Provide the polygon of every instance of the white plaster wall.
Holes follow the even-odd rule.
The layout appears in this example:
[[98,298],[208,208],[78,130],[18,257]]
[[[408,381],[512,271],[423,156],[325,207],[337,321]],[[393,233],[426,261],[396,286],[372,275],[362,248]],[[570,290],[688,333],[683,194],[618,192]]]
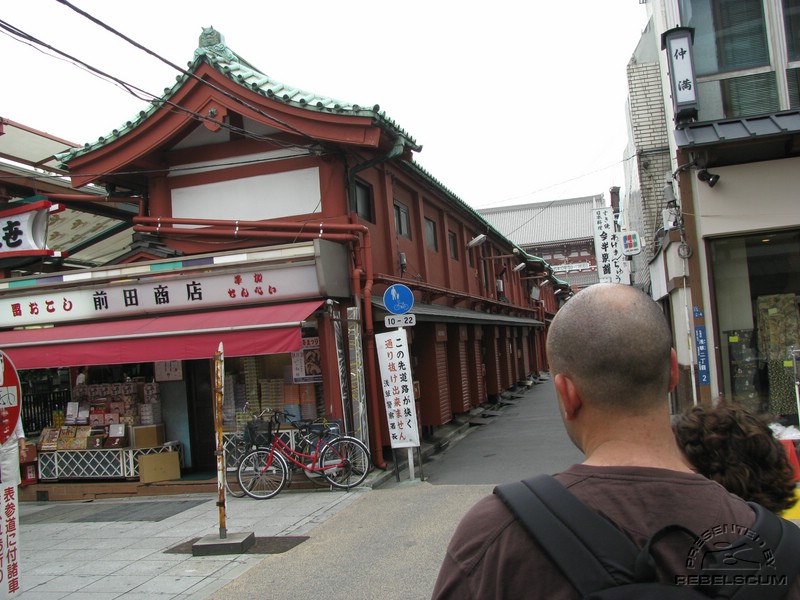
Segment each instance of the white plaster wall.
[[698,180],[695,184],[695,205],[698,216],[698,234],[704,238],[727,234],[749,232],[797,226],[800,220],[800,157],[780,160],[765,161],[736,166],[710,169],[712,173],[720,175],[720,180],[713,189]]
[[[727,235],[737,235],[777,229],[798,227],[800,220],[800,157],[780,160],[766,161],[735,166],[709,169],[712,173],[720,175],[720,181],[713,188],[695,179],[694,188],[695,219],[699,238],[706,239]],[[715,325],[711,318],[712,312],[710,288],[712,282],[705,245],[700,243],[694,250],[699,256],[707,337],[710,343],[716,339]],[[716,357],[722,358],[722,349],[715,345],[715,351],[709,353],[709,364],[712,374],[712,398],[719,396],[720,384],[716,377],[717,370]],[[730,321],[731,326],[747,323],[747,315],[729,310],[717,316]],[[743,302],[742,311],[750,307],[749,295]],[[697,177],[694,169],[691,176]],[[717,290],[718,294],[726,291]]]
[[174,189],[172,191],[172,217],[177,218],[243,220],[265,220],[321,212],[321,196],[318,167],[309,168]]

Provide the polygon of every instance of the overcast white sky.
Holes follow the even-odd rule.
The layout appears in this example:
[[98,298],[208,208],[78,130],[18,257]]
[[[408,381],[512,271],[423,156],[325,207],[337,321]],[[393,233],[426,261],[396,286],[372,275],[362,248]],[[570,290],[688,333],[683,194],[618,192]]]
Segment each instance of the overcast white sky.
[[[240,0],[71,0],[72,4],[181,67],[191,61],[203,26],[212,26],[223,34],[230,49],[281,83],[345,101],[381,108],[424,147],[415,160],[449,189],[476,209],[607,193],[610,186],[624,186],[622,163],[627,138],[624,111],[627,92],[625,69],[646,23],[645,7],[636,0],[556,0],[551,2],[438,0],[370,1],[355,3],[308,0],[287,2]],[[81,144],[95,140],[123,123],[148,103],[60,58],[15,40],[0,28],[0,54],[3,58],[0,116]],[[156,96],[174,84],[177,72],[55,0],[4,1],[0,20]]]

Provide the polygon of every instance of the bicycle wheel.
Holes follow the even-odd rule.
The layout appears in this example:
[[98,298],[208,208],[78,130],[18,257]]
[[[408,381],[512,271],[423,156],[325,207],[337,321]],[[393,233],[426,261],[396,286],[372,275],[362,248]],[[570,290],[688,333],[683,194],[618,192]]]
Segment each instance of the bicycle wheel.
[[[225,467],[225,487],[228,494],[234,497],[240,498],[246,495],[238,481],[238,465],[230,465],[229,461],[231,458],[225,450],[223,463]],[[242,456],[240,452],[238,456]]]
[[270,450],[262,448],[250,452],[242,458],[237,471],[238,483],[246,495],[256,499],[268,499],[278,494],[286,485],[288,474],[288,467],[284,458],[277,452],[273,453],[270,461]]
[[238,469],[226,469],[225,476],[225,485],[227,493],[232,496],[238,498],[244,497],[246,494],[239,482],[238,475]]
[[326,468],[323,472],[327,480],[335,487],[347,489],[360,485],[365,479],[370,469],[370,456],[367,447],[357,438],[342,436],[333,440],[327,444],[321,455],[320,464]]

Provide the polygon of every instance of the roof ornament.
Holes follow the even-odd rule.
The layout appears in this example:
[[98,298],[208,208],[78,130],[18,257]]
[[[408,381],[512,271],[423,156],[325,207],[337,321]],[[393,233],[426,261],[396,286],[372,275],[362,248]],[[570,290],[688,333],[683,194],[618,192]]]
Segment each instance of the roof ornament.
[[226,46],[224,36],[213,28],[213,26],[208,27],[202,27],[202,32],[199,38],[199,46],[195,51],[195,57],[204,55],[210,57],[214,56],[219,57],[227,61],[230,61],[235,58],[234,53]]

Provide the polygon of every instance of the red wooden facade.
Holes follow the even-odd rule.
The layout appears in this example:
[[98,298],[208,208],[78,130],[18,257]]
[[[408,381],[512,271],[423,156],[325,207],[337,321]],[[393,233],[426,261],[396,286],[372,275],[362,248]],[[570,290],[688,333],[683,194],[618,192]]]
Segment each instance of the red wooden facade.
[[[182,78],[159,103],[109,137],[62,155],[75,188],[91,183],[127,190],[140,201],[141,213],[133,221],[140,238],[154,243],[134,246],[123,262],[146,262],[161,258],[153,246],[181,256],[273,246],[322,238],[347,247],[351,295],[333,299],[343,307],[360,306],[372,449],[377,463],[388,442],[382,416],[373,334],[384,330],[380,299],[387,286],[400,282],[411,288],[420,311],[412,335],[413,373],[420,386],[421,425],[436,428],[546,368],[543,347],[546,316],[558,310],[553,286],[542,286],[537,300],[532,298],[532,284],[553,275],[545,263],[516,247],[412,160],[421,147],[377,107],[363,108],[296,90],[281,92],[282,86],[254,70],[224,45],[202,45],[190,70],[193,76]],[[340,398],[334,331],[329,320],[320,327],[326,397]],[[306,198],[296,188],[310,177],[317,178]],[[292,183],[280,197],[283,180]]]

